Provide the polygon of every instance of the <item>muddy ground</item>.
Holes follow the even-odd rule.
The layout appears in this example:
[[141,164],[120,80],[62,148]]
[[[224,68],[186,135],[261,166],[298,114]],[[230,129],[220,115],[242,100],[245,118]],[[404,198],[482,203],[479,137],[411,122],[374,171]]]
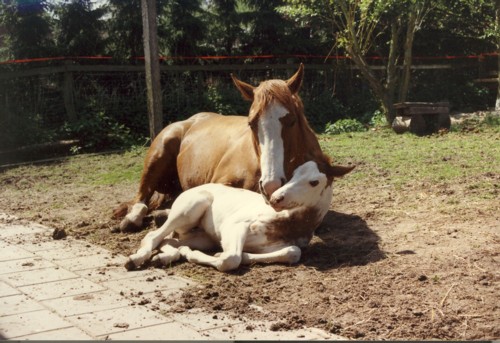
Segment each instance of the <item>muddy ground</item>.
[[[453,182],[439,183],[416,182],[397,188],[390,182],[391,175],[383,172],[370,184],[351,185],[347,179],[335,187],[331,209],[297,266],[257,265],[239,268],[235,273],[224,274],[210,268],[181,262],[164,269],[166,273],[190,277],[199,282],[177,299],[169,299],[174,311],[181,312],[191,308],[203,308],[213,312],[248,318],[279,320],[272,330],[284,330],[306,326],[320,328],[353,339],[412,339],[471,340],[500,338],[500,217],[498,197],[500,174],[484,172],[479,180],[492,186],[488,189],[494,195],[484,198],[474,196],[474,192],[484,191],[471,186],[479,181],[461,178]],[[131,199],[137,183],[119,183],[115,185],[93,185],[82,183],[80,176],[62,163],[55,164],[18,169],[14,172],[1,172],[0,211],[66,231],[69,235],[103,245],[116,252],[130,254],[138,247],[138,243],[147,231],[136,233],[111,233],[111,228],[118,223],[110,219],[111,209],[121,201]],[[374,167],[359,160],[357,171]],[[156,226],[152,220],[149,230]]]

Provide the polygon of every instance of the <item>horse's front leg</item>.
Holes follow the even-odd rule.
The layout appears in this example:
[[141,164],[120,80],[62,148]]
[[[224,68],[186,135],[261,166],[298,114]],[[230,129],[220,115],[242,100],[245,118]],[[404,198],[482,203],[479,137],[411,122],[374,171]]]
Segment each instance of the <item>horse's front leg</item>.
[[[148,150],[144,162],[144,167],[142,172],[138,191],[134,199],[132,208],[121,222],[116,230],[123,232],[139,231],[143,224],[143,220],[149,210],[159,206],[166,196],[173,197],[177,196],[181,191],[177,170],[177,157],[179,153],[181,139],[184,129],[184,122],[172,124],[165,128],[155,139]],[[163,194],[158,202],[150,201],[155,191]],[[120,206],[115,212],[115,217],[119,217],[123,206]],[[151,203],[155,203],[153,207]]]
[[198,250],[191,250],[191,248],[187,246],[181,246],[179,249],[180,254],[190,262],[211,266],[223,272],[227,272],[238,268],[242,260],[242,253],[248,230],[248,224],[242,223],[238,225],[225,225],[219,229],[221,232],[221,244],[223,249],[222,253],[216,256],[210,256]]
[[275,250],[267,253],[242,253],[242,261],[241,263],[246,265],[256,263],[281,263],[292,264],[296,263],[300,260],[301,254],[301,249],[296,246],[288,246],[284,247],[279,247]]
[[127,270],[131,270],[141,266],[146,261],[151,258],[153,250],[158,247],[165,237],[171,233],[177,230],[184,232],[196,227],[206,210],[212,204],[213,197],[207,192],[193,190],[182,193],[173,204],[167,221],[158,229],[147,234],[141,241],[140,247],[136,253],[130,256],[125,265]]

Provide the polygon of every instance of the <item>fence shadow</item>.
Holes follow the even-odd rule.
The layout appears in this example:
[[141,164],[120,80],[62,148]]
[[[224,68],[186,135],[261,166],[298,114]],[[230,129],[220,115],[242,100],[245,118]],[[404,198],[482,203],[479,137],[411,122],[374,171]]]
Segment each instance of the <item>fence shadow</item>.
[[370,229],[365,220],[359,216],[332,211],[330,210],[325,217],[322,223],[315,233],[315,237],[307,248],[303,249],[302,258],[302,263],[308,266],[312,266],[320,270],[325,270],[337,268],[342,266],[357,265],[364,265],[378,261],[385,258],[385,253],[379,249],[379,244],[380,238],[374,231]]

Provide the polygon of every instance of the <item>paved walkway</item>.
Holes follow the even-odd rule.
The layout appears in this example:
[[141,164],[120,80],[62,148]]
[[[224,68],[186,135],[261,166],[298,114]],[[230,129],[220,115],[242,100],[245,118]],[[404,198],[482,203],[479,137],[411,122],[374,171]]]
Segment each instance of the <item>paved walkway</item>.
[[186,340],[206,339],[225,340],[238,340],[261,339],[271,340],[322,339],[337,340],[343,338],[315,328],[283,332],[270,331],[270,322],[260,322],[235,320],[217,313],[208,314],[197,310],[176,314],[164,300],[172,296],[179,296],[182,288],[195,283],[191,280],[168,274],[163,270],[155,269],[127,272],[123,266],[126,256],[115,255],[104,249],[70,237],[63,240],[53,240],[51,236],[53,230],[38,224],[20,225],[16,219],[0,213],[0,339],[31,340]]

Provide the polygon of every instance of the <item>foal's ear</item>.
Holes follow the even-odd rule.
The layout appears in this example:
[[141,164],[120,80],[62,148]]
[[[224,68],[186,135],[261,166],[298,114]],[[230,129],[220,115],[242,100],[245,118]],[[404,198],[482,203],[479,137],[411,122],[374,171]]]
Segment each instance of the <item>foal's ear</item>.
[[242,95],[244,99],[251,101],[253,101],[254,97],[254,87],[251,85],[239,80],[231,73],[231,77],[235,85],[238,89]]
[[304,67],[303,63],[301,63],[297,72],[289,79],[286,82],[292,94],[296,94],[300,90],[303,78],[304,72]]

